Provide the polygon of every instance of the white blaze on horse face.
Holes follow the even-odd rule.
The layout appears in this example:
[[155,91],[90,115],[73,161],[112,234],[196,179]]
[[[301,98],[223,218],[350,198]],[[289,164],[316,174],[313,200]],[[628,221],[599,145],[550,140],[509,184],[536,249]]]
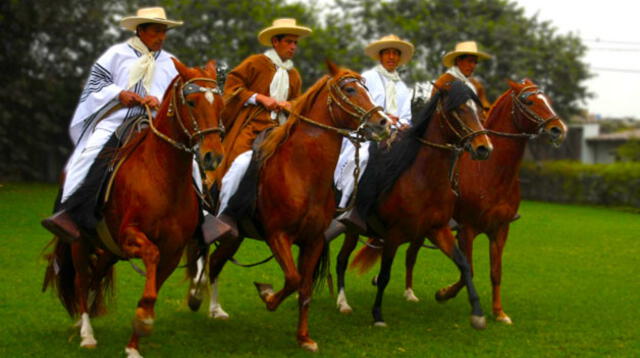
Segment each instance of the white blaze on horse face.
[[551,112],[552,116],[557,116],[554,110],[551,105],[546,96],[540,93],[536,93],[535,96],[537,98],[542,101],[550,112]]
[[215,103],[214,102],[214,96],[212,91],[211,90],[207,90],[205,93],[205,99],[211,104]]
[[478,117],[479,111],[479,107],[477,103],[473,100],[472,99],[468,99],[466,103],[467,106],[471,108],[471,109],[478,119],[479,120],[480,120],[479,115]]

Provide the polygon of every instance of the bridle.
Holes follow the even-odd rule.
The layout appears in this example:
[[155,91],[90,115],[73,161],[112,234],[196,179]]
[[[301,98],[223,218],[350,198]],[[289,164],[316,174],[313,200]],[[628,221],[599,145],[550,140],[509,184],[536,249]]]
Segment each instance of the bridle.
[[[214,127],[201,130],[193,114],[192,107],[186,100],[186,96],[196,93],[203,93],[207,96],[220,95],[221,91],[217,86],[217,81],[213,79],[201,77],[197,77],[189,80],[181,85],[183,79],[179,78],[173,84],[171,100],[167,114],[168,119],[175,116],[178,123],[181,129],[187,137],[187,144],[177,141],[162,133],[155,127],[150,108],[146,106],[148,117],[149,125],[153,133],[163,140],[180,150],[198,156],[198,152],[197,147],[206,135],[218,132],[220,136],[224,135],[225,131],[223,127]],[[191,130],[187,129],[181,117],[177,104],[177,93],[179,93],[181,106],[187,106],[190,120],[192,126]],[[204,81],[216,84],[214,87],[206,87],[200,86],[194,83],[196,81]]]
[[[538,87],[534,85],[522,87],[517,96],[513,90],[511,94],[512,100],[512,112],[511,110],[514,125],[517,130],[521,132],[520,135],[524,137],[533,138],[537,137],[543,130],[546,124],[552,121],[560,119],[556,114],[546,119],[541,117],[524,103],[522,99],[525,93],[529,93],[526,97],[533,95],[544,94]],[[516,108],[523,117],[536,125],[536,129],[534,134],[526,133],[516,121]],[[532,88],[534,91],[529,92]]]

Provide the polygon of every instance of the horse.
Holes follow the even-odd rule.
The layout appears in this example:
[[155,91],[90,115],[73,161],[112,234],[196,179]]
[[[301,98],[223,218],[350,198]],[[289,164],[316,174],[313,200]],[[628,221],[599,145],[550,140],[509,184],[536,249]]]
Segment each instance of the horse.
[[[495,320],[511,325],[511,318],[503,311],[501,297],[502,253],[508,237],[509,227],[517,212],[521,198],[520,193],[519,171],[527,141],[541,134],[547,134],[554,145],[559,146],[566,136],[567,127],[553,109],[550,100],[535,83],[528,79],[524,79],[519,82],[508,81],[509,87],[496,101],[490,110],[486,123],[486,127],[495,145],[495,149],[490,159],[481,163],[472,160],[466,155],[459,159],[459,195],[455,204],[454,218],[458,224],[457,239],[473,273],[472,255],[473,241],[478,234],[485,233],[490,240],[490,277],[492,285],[492,308]],[[407,251],[406,274],[406,288],[412,291],[412,271],[420,246],[411,246]],[[455,297],[464,285],[463,277],[459,281],[438,291],[436,295],[437,300],[444,301]]]
[[172,58],[178,73],[165,93],[159,110],[154,119],[148,109],[149,118],[148,127],[136,135],[114,155],[119,162],[111,188],[102,210],[103,220],[97,230],[102,241],[90,233],[84,233],[76,243],[68,244],[57,238],[52,239],[53,252],[48,255],[48,265],[45,275],[43,289],[53,285],[66,311],[74,318],[80,316],[81,347],[92,348],[97,344],[89,318],[105,312],[104,295],[112,283],[113,265],[119,260],[142,259],[146,272],[144,291],[135,311],[132,334],[125,351],[129,357],[139,357],[139,338],[151,334],[155,317],[154,307],[160,287],[178,265],[185,246],[196,234],[200,217],[200,200],[192,179],[192,167],[195,157],[200,165],[213,170],[223,155],[219,114],[223,105],[221,94],[217,86],[215,61],[211,61],[203,68],[189,68],[177,60]]
[[[455,199],[455,164],[458,154],[465,149],[474,159],[485,160],[492,151],[492,145],[482,126],[483,115],[479,100],[468,86],[457,79],[435,93],[418,117],[414,119],[414,126],[402,134],[389,150],[380,150],[371,156],[368,167],[362,177],[356,200],[356,206],[362,218],[366,218],[368,226],[367,235],[381,238],[382,263],[377,278],[377,293],[372,312],[375,326],[386,326],[381,308],[384,291],[390,279],[390,271],[398,246],[404,243],[421,244],[426,236],[446,255],[454,262],[465,279],[472,311],[471,323],[474,328],[481,329],[487,326],[472,280],[468,264],[458,247],[448,225],[449,220],[453,214]],[[351,227],[347,232],[337,260],[338,290],[337,306],[342,313],[352,312],[346,298],[344,276],[350,254],[357,244],[358,234]],[[364,245],[351,265],[365,270],[371,267],[380,251]]]
[[[333,175],[340,151],[343,136],[352,136],[363,131],[368,132],[367,136],[380,139],[389,135],[390,120],[381,109],[373,104],[359,74],[326,61],[330,73],[319,80],[300,97],[294,101],[287,122],[271,131],[254,155],[252,162],[229,207],[252,208],[243,214],[238,208],[232,216],[239,218],[250,218],[251,225],[246,225],[247,219],[239,220],[240,238],[221,238],[218,248],[211,254],[209,264],[209,277],[211,284],[215,283],[226,262],[234,255],[245,237],[249,236],[266,241],[284,273],[284,287],[275,293],[271,284],[255,283],[260,297],[270,311],[276,310],[283,300],[294,292],[298,291],[299,313],[297,333],[297,342],[304,349],[317,352],[318,344],[309,337],[308,322],[308,312],[314,285],[326,270],[327,254],[324,238],[324,231],[332,219],[336,206],[333,184]],[[292,253],[292,244],[299,246],[297,268]],[[253,234],[252,226],[258,230]]]

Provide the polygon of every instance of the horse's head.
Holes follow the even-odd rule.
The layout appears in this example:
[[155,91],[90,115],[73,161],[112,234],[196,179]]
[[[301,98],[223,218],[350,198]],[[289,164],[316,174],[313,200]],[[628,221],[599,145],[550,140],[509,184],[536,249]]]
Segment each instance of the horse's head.
[[339,67],[331,61],[327,61],[327,66],[331,76],[327,84],[329,91],[329,108],[330,114],[335,125],[339,127],[355,130],[365,135],[368,139],[379,140],[387,138],[390,134],[390,126],[392,121],[383,111],[381,107],[375,105],[363,82],[362,76],[350,70]]
[[508,83],[511,88],[511,93],[513,105],[514,123],[517,129],[524,133],[534,134],[545,133],[549,135],[553,144],[559,146],[566,136],[567,128],[565,124],[555,112],[551,105],[550,99],[540,90],[538,86],[529,79],[525,78],[519,82],[509,80]]
[[221,127],[220,116],[223,105],[221,92],[217,85],[217,75],[215,61],[209,61],[204,68],[189,68],[173,57],[172,59],[179,74],[179,78],[174,82],[172,106],[176,120],[184,133],[188,142],[187,146],[193,150],[198,162],[207,171],[215,170],[223,158],[222,136],[225,130]]
[[463,82],[456,80],[447,84],[439,89],[439,95],[437,111],[440,112],[440,121],[446,137],[457,146],[470,152],[473,159],[478,160],[484,160],[488,158],[493,149],[493,146],[483,127],[484,116],[481,104],[478,98],[472,90]]

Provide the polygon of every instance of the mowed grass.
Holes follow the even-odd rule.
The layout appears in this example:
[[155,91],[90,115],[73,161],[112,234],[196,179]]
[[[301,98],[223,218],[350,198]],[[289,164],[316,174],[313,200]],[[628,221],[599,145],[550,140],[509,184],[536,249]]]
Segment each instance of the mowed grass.
[[[468,322],[470,310],[465,291],[444,305],[432,299],[436,290],[454,281],[459,276],[453,264],[439,251],[422,249],[415,271],[415,292],[422,300],[418,303],[406,302],[402,296],[404,284],[404,247],[398,254],[383,305],[387,328],[372,327],[371,308],[376,291],[369,283],[374,272],[361,277],[349,272],[347,278],[348,296],[354,311],[351,315],[339,315],[326,286],[315,293],[310,316],[310,334],[319,343],[320,351],[314,355],[296,346],[297,301],[293,296],[287,299],[276,312],[268,312],[258,297],[252,282],[272,282],[277,289],[282,286],[282,274],[275,261],[248,270],[229,264],[222,273],[220,295],[224,308],[232,315],[229,321],[214,321],[207,317],[205,304],[197,314],[188,310],[184,299],[187,287],[183,269],[178,269],[161,290],[156,307],[157,319],[154,334],[142,340],[141,353],[148,357],[310,357],[481,357],[604,357],[640,357],[640,215],[601,208],[524,202],[521,207],[522,219],[513,224],[504,256],[502,291],[504,308],[514,321],[512,327],[492,321],[487,239],[479,236],[475,245],[476,283],[488,321],[488,328],[483,331],[473,331]],[[77,330],[52,292],[41,293],[41,287],[45,264],[40,255],[51,237],[38,223],[49,214],[57,189],[49,185],[3,183],[0,189],[0,357],[120,357],[131,333],[131,319],[145,281],[125,261],[117,264],[116,295],[108,315],[92,320],[99,347],[93,350],[80,349]],[[236,258],[244,262],[254,262],[269,256],[269,251],[264,243],[246,240]],[[332,271],[335,259],[341,240],[332,243]]]

